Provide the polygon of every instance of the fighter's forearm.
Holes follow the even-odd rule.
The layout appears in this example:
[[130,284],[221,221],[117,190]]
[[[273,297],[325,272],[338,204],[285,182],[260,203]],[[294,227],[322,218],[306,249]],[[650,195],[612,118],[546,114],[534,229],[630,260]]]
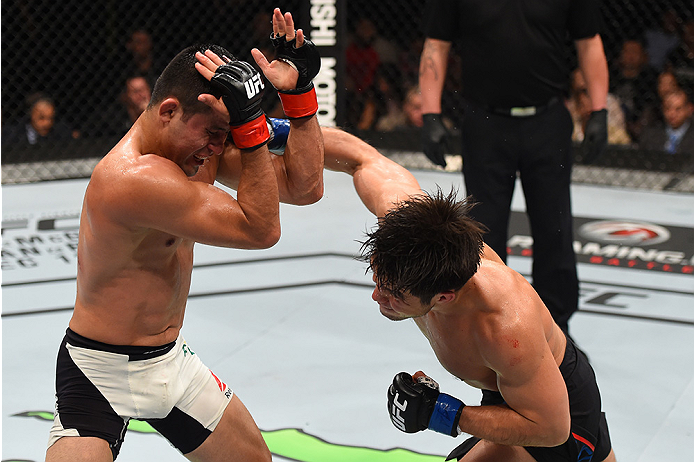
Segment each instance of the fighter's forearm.
[[534,422],[505,405],[490,405],[486,406],[467,406],[462,410],[458,426],[462,432],[496,443],[513,446],[527,446],[550,447],[564,443],[570,434],[552,425],[544,425],[540,422]]
[[243,220],[246,223],[240,228],[251,241],[244,245],[239,245],[240,248],[266,248],[275,244],[279,239],[280,233],[279,210],[279,197],[277,180],[266,145],[259,148],[245,151],[240,154],[241,170],[238,183],[237,201],[243,214]]
[[291,127],[282,159],[284,167],[280,174],[285,176],[281,193],[281,200],[290,204],[303,205],[314,203],[322,197],[323,191],[324,147],[322,132],[315,115],[307,118],[291,120]]

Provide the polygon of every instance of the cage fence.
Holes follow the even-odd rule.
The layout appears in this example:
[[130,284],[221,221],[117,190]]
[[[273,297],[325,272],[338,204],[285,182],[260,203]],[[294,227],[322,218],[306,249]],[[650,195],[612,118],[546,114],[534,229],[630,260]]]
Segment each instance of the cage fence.
[[[276,5],[294,14],[296,24],[318,38],[326,19],[337,20],[337,40],[331,50],[339,64],[336,90],[338,102],[335,118],[330,121],[360,136],[409,169],[436,169],[420,151],[417,76],[423,39],[420,23],[426,2],[411,0],[395,2],[356,0],[293,0],[278,3],[265,0],[228,0],[149,2],[126,0],[2,0],[2,96],[2,184],[8,184],[56,179],[88,177],[95,164],[125,133],[140,112],[159,73],[176,52],[194,43],[219,43],[243,60],[253,62],[249,51],[256,46],[271,57],[271,12]],[[574,133],[575,155],[574,182],[694,193],[694,152],[669,153],[643,145],[645,130],[663,123],[661,100],[667,82],[685,90],[691,101],[694,84],[694,5],[688,0],[602,0],[603,26],[602,36],[610,70],[611,120],[622,125],[610,128],[610,147],[595,165],[583,165],[580,129]],[[455,141],[462,116],[459,71],[463,64],[454,45],[450,58],[442,107]],[[263,107],[269,115],[282,117],[276,96],[268,93]],[[450,153],[448,171],[461,170],[459,149]],[[577,92],[566,92],[567,106],[578,105]],[[567,55],[569,66],[575,68],[575,55]]]

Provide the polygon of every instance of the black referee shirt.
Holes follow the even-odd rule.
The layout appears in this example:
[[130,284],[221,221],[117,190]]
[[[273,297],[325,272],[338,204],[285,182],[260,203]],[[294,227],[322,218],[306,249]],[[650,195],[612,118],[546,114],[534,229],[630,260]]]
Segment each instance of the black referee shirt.
[[568,87],[569,59],[567,44],[572,40],[592,37],[600,32],[601,21],[598,0],[428,0],[424,24],[425,37],[452,42],[459,41],[462,60],[463,95],[466,99],[490,106],[506,108],[520,106],[530,106],[546,104],[553,96],[563,96]]

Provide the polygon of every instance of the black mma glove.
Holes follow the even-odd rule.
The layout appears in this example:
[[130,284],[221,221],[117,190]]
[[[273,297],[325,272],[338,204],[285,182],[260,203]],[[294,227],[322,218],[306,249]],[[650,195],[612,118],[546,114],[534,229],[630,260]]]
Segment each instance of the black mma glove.
[[276,59],[286,62],[299,72],[299,74],[295,90],[278,91],[285,113],[289,119],[312,116],[318,109],[317,99],[314,86],[312,81],[319,72],[321,65],[320,53],[314,43],[305,38],[302,46],[297,48],[295,39],[287,41],[286,35],[278,36],[271,34],[271,40],[276,52]]
[[222,93],[222,98],[230,117],[230,132],[236,146],[242,149],[255,149],[266,143],[269,139],[269,133],[263,111],[260,105],[264,89],[264,85],[260,74],[249,64],[243,61],[231,61],[218,67],[210,83]]
[[408,373],[402,372],[394,377],[393,383],[388,390],[388,409],[392,423],[403,432],[412,433],[427,429],[452,436],[458,436],[458,424],[462,410],[466,405],[461,401],[449,395],[440,393],[438,385],[434,380],[426,376],[419,377],[416,382]]
[[608,140],[607,117],[607,110],[603,109],[598,111],[593,111],[590,115],[585,127],[584,134],[584,140],[582,144],[584,156],[584,163],[589,164],[598,159],[604,152],[606,148]]
[[421,140],[424,154],[435,164],[445,168],[446,162],[444,154],[445,150],[450,150],[450,136],[448,131],[443,122],[441,114],[429,113],[431,114],[423,114],[423,126],[421,132]]

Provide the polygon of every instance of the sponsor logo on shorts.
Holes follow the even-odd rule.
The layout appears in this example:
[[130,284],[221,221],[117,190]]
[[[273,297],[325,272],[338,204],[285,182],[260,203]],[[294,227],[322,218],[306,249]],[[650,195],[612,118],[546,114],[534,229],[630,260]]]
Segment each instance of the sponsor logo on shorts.
[[189,353],[191,356],[195,355],[194,351],[191,350],[185,342],[182,343],[182,348],[184,355],[184,357],[188,355]]
[[221,392],[226,392],[228,391],[230,393],[226,384],[219,379],[211,370],[209,370],[211,374],[215,380]]

